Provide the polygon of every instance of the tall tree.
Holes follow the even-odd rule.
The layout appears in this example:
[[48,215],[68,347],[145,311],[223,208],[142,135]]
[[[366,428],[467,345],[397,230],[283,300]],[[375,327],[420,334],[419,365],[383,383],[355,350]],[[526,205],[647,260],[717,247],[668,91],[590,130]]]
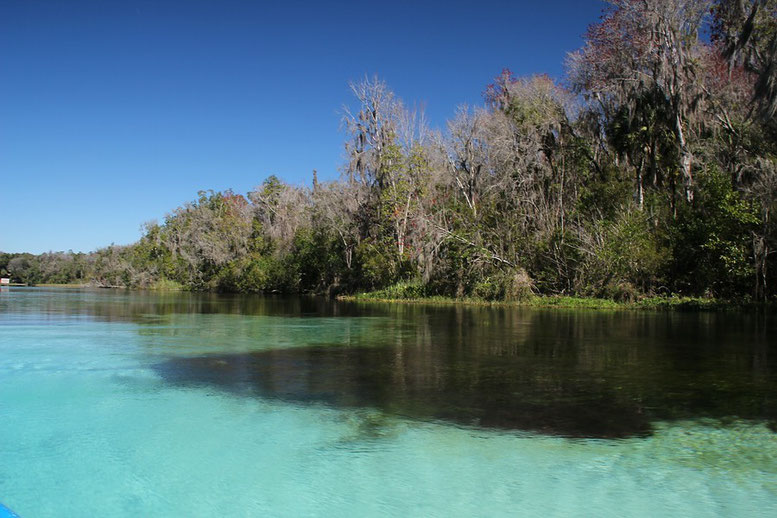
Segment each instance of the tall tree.
[[591,26],[586,35],[586,43],[581,50],[571,54],[568,59],[569,75],[576,88],[607,107],[604,112],[613,113],[613,107],[628,106],[630,114],[636,111],[637,104],[647,96],[660,103],[655,112],[662,115],[661,126],[671,130],[676,150],[676,166],[680,173],[686,200],[692,201],[694,192],[693,155],[690,139],[691,118],[704,94],[700,84],[699,56],[703,48],[698,37],[711,4],[708,0],[611,0],[612,7],[600,22]]
[[765,118],[772,119],[777,116],[777,0],[719,0],[714,9],[712,32],[713,38],[722,43],[726,55],[733,64],[742,64],[747,70],[755,72],[758,77],[754,91],[754,98],[758,103]]

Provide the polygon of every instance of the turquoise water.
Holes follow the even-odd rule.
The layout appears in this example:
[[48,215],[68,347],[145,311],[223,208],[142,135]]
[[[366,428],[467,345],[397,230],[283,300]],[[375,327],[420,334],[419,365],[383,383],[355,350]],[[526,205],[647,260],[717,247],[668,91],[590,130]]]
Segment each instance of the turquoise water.
[[19,288],[0,292],[0,501],[24,518],[85,516],[777,516],[777,456],[774,323],[766,316],[362,306],[316,300]]

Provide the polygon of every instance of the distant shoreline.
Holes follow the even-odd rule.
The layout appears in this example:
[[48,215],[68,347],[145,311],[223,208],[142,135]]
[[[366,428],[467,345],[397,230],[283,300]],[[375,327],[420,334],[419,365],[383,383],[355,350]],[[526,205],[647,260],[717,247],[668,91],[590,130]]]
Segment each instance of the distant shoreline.
[[[349,295],[337,295],[334,300],[346,302],[419,305],[545,308],[608,310],[666,310],[689,311],[723,311],[753,309],[776,309],[775,301],[757,302],[750,300],[729,300],[709,298],[678,296],[662,296],[646,297],[631,301],[617,301],[602,298],[553,295],[533,295],[524,299],[507,301],[489,300],[470,297],[456,298],[441,296],[399,297],[386,296],[383,290],[359,293]],[[183,289],[155,288],[147,288],[140,290],[119,286],[102,286],[81,283],[71,284],[43,283],[32,286],[16,283],[10,287],[119,289],[132,291],[179,292],[204,293],[228,293],[207,291],[201,292]],[[246,295],[268,295],[271,293],[254,292],[252,293],[235,293]],[[317,294],[287,294],[302,296]]]
[[[50,287],[59,288],[82,288],[97,287],[87,283],[40,283],[42,284],[37,284],[31,287],[45,287],[52,288]],[[28,286],[23,284],[17,284],[17,286]]]

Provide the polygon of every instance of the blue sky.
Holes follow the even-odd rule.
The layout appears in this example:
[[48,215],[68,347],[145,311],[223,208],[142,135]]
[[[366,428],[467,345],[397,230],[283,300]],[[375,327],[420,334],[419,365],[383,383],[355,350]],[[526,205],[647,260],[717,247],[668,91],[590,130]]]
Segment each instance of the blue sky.
[[142,222],[160,219],[203,189],[248,191],[272,173],[292,183],[309,182],[314,168],[322,179],[336,178],[343,160],[342,105],[351,101],[347,81],[377,74],[408,104],[424,105],[431,125],[442,126],[460,104],[479,104],[486,84],[506,66],[519,75],[546,73],[560,78],[566,53],[580,46],[587,25],[596,21],[604,4],[598,0],[426,2],[277,2],[217,0],[156,1],[0,0],[0,250],[8,252],[62,250],[89,251],[112,243],[125,244],[138,240]]

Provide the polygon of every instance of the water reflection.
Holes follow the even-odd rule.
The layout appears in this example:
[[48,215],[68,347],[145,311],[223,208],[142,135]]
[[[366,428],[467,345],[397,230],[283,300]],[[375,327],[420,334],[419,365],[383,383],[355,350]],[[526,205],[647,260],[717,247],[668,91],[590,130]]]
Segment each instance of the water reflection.
[[53,317],[85,317],[108,322],[129,322],[141,324],[153,324],[159,322],[161,317],[177,314],[191,314],[256,315],[290,317],[345,316],[362,316],[364,312],[349,304],[334,304],[325,298],[308,296],[299,297],[246,295],[207,293],[140,291],[106,289],[48,288],[26,288],[12,288],[0,298],[0,313],[30,314],[38,317],[42,315]]
[[415,307],[385,308],[396,315],[390,325],[349,345],[333,343],[239,354],[219,354],[172,359],[156,367],[167,382],[182,385],[206,385],[237,394],[344,407],[370,407],[394,414],[423,419],[441,419],[466,425],[529,431],[575,437],[612,438],[649,435],[654,421],[692,418],[749,419],[773,422],[777,419],[777,405],[772,322],[764,317],[754,319],[743,315],[616,312],[612,313]]
[[[99,290],[13,290],[0,296],[0,315],[5,323],[20,315],[85,318],[135,324],[149,362],[167,357],[155,368],[169,384],[205,386],[247,396],[326,404],[339,407],[363,407],[420,419],[440,419],[471,426],[494,427],[579,437],[622,437],[647,435],[656,421],[693,418],[746,419],[777,423],[777,326],[773,314],[537,310],[514,308],[448,307],[338,303],[322,299],[175,293],[169,294]],[[248,315],[279,317],[273,319],[241,318]],[[349,317],[381,317],[360,320]]]
[[171,383],[191,385],[209,384],[236,394],[275,398],[296,402],[315,402],[341,407],[372,407],[401,416],[425,419],[440,419],[472,426],[531,431],[577,437],[621,437],[648,434],[649,425],[640,404],[618,394],[596,379],[566,379],[558,374],[513,361],[506,362],[501,358],[472,355],[456,358],[430,356],[409,348],[313,346],[250,353],[172,359],[156,367],[164,379]]

